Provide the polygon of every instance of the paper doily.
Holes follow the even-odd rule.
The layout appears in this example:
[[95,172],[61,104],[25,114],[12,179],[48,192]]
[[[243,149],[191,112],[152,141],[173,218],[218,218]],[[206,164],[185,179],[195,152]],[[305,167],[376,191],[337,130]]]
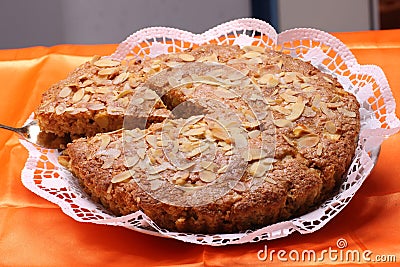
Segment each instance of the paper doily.
[[240,19],[222,24],[201,34],[196,34],[172,28],[156,27],[141,30],[133,34],[120,44],[115,52],[109,57],[122,60],[128,56],[138,57],[144,59],[166,53],[175,52],[203,44],[208,43],[264,46],[310,62],[319,69],[337,77],[345,89],[355,94],[361,106],[360,110],[362,126],[358,146],[353,160],[338,194],[325,202],[318,209],[299,217],[244,233],[207,235],[170,232],[155,225],[144,213],[139,211],[129,215],[117,217],[109,213],[101,206],[92,202],[78,184],[76,179],[65,169],[59,165],[57,158],[59,154],[56,150],[44,149],[23,140],[20,142],[29,150],[29,157],[22,172],[22,181],[25,187],[42,197],[60,206],[64,213],[78,221],[126,227],[133,230],[153,235],[173,238],[187,242],[217,246],[269,240],[284,237],[296,231],[304,234],[313,232],[321,228],[342,210],[350,201],[371,171],[381,144],[385,138],[399,131],[400,122],[395,113],[395,102],[386,78],[381,68],[373,65],[359,65],[354,56],[346,46],[332,35],[315,29],[293,29],[278,34],[268,23],[255,19]]

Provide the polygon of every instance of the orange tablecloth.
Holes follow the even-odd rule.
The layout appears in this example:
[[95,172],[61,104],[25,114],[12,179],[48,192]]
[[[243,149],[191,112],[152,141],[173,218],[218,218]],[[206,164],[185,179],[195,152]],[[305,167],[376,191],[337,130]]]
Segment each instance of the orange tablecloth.
[[[400,145],[400,133],[384,141],[377,165],[349,205],[321,230],[309,235],[293,234],[286,238],[267,242],[220,247],[210,247],[184,243],[179,241],[145,235],[123,228],[76,222],[61,211],[59,207],[41,198],[24,188],[20,180],[21,171],[27,157],[27,151],[19,144],[17,136],[4,130],[0,130],[0,266],[58,266],[62,265],[75,266],[91,265],[104,266],[121,266],[125,265],[140,266],[156,265],[160,266],[179,265],[191,266],[286,265],[303,265],[316,263],[307,261],[293,261],[288,258],[288,254],[312,249],[320,256],[323,250],[338,249],[336,242],[343,237],[347,242],[346,250],[371,251],[367,256],[373,260],[380,255],[392,260],[394,255],[400,263],[400,166],[398,160]],[[69,71],[95,54],[108,55],[114,51],[117,45],[61,45],[49,48],[39,47],[0,51],[0,123],[16,126],[22,125],[40,101],[40,94],[53,83],[66,76]],[[334,34],[352,49],[360,64],[375,64],[381,66],[385,72],[396,99],[400,102],[400,30]],[[348,264],[344,256],[335,260],[335,254],[325,254],[325,264],[337,265]],[[257,257],[258,252],[265,249],[265,244],[269,253],[274,249],[273,260],[260,261]],[[281,255],[287,262],[278,259],[277,254],[279,250],[285,251],[287,255]]]

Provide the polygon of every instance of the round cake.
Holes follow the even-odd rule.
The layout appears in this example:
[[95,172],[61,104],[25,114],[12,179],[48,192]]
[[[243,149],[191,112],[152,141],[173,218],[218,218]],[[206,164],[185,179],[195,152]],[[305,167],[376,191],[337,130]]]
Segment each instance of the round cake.
[[[208,44],[176,53],[172,53],[141,61],[121,62],[97,58],[87,63],[64,81],[52,87],[37,115],[51,117],[52,109],[61,120],[63,116],[85,117],[78,126],[77,134],[62,130],[56,134],[87,135],[70,143],[59,160],[77,177],[85,191],[108,210],[118,216],[141,210],[160,227],[172,231],[198,233],[233,233],[251,230],[301,215],[314,209],[335,193],[354,155],[360,128],[359,105],[355,97],[344,90],[334,77],[320,71],[308,63],[267,48]],[[108,97],[98,97],[105,92],[105,86],[115,102],[129,96],[124,107],[123,122],[118,122],[120,129],[93,126],[97,121],[90,116],[96,116],[100,111],[87,108],[95,103],[105,118],[112,117],[109,106],[116,106]],[[49,132],[67,128],[54,122]],[[74,92],[82,90],[82,98],[74,102]],[[161,120],[153,118],[161,109],[164,115]],[[119,71],[114,75],[103,74],[114,72],[116,67]],[[57,108],[60,104],[64,108],[62,113]],[[85,80],[77,80],[86,73]]]

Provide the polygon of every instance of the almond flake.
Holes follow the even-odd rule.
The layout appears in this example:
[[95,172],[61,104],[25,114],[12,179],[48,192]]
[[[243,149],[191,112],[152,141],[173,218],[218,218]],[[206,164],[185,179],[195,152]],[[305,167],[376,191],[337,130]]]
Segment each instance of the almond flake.
[[326,103],[325,102],[321,102],[320,105],[320,110],[329,118],[331,118],[335,116],[334,112],[332,111],[328,108]]
[[209,147],[209,145],[207,144],[203,144],[205,145],[202,145],[192,150],[190,153],[186,154],[187,159],[188,158],[191,158],[200,154],[206,151]]
[[132,155],[134,156],[127,156],[125,157],[124,166],[128,168],[132,168],[133,167],[138,163],[139,159],[140,158],[136,155]]
[[325,124],[325,128],[329,133],[334,134],[335,134],[337,130],[335,124],[331,121],[327,121]]
[[336,141],[338,141],[340,139],[341,135],[339,134],[324,133],[324,136],[331,140]]
[[127,80],[128,79],[130,74],[126,72],[124,72],[120,74],[113,80],[113,84],[115,85],[120,84]]
[[144,148],[138,148],[136,151],[136,152],[140,158],[140,159],[144,159],[146,154],[146,149]]
[[249,138],[253,139],[258,137],[261,133],[259,130],[255,130],[248,132],[248,134]]
[[122,172],[116,175],[112,178],[111,183],[118,183],[126,180],[132,177],[131,171],[129,170]]
[[347,110],[348,109],[341,108],[337,108],[338,111],[344,115],[344,116],[349,117],[355,118],[358,115],[355,112]]
[[291,111],[288,109],[281,106],[271,106],[270,108],[273,110],[278,112],[284,115],[287,115],[291,114]]
[[255,58],[260,56],[262,55],[258,52],[254,51],[250,51],[242,55],[242,57],[249,59]]
[[105,107],[103,103],[88,103],[87,107],[89,110],[93,110],[94,111],[104,109]]
[[240,97],[239,96],[233,92],[229,90],[225,89],[219,87],[219,88],[216,89],[212,91],[215,96],[228,99],[232,99]]
[[310,134],[300,137],[297,141],[297,145],[300,149],[303,148],[310,148],[316,146],[319,142],[319,136],[314,134]]
[[289,120],[285,119],[275,119],[277,120],[273,120],[273,124],[276,126],[281,128],[286,127],[292,127],[293,123]]
[[103,76],[109,75],[113,75],[117,73],[118,72],[118,68],[106,68],[102,69],[98,71],[98,75]]
[[202,135],[204,134],[206,130],[205,127],[200,127],[196,128],[193,128],[188,130],[183,133],[184,136],[193,136]]
[[293,132],[293,133],[295,137],[299,137],[305,134],[311,133],[312,131],[310,129],[303,125],[299,125],[295,127],[292,132]]
[[329,83],[334,84],[334,82],[332,80],[325,76],[323,76],[323,79]]
[[208,183],[212,182],[213,181],[217,178],[217,176],[214,172],[206,170],[202,170],[204,171],[199,172],[199,176],[201,181]]
[[203,169],[213,172],[218,168],[218,165],[216,163],[207,161],[203,161],[199,163],[201,164],[200,165]]
[[131,104],[134,105],[139,105],[143,103],[144,101],[144,99],[142,98],[134,98],[133,100],[132,98]]
[[70,95],[72,91],[72,89],[70,87],[66,86],[67,87],[63,87],[61,91],[59,93],[59,97],[64,98]]
[[150,187],[151,187],[150,189],[154,191],[154,190],[158,190],[163,184],[163,181],[159,179],[153,179],[155,180],[151,180],[150,183]]
[[285,135],[282,134],[282,136],[289,145],[294,146],[295,145],[292,139],[291,139]]
[[157,146],[157,137],[154,135],[147,135],[145,138],[148,144],[150,144],[151,147],[156,148]]
[[292,121],[297,120],[302,114],[304,110],[305,106],[304,102],[302,100],[300,96],[297,100],[297,102],[292,105],[292,110],[290,115],[286,116],[286,119]]
[[184,61],[189,62],[194,61],[195,59],[195,57],[189,54],[179,54],[179,56],[178,57]]
[[263,176],[269,168],[269,165],[265,165],[260,163],[262,162],[258,161],[251,164],[248,170],[249,174],[257,178]]
[[84,96],[85,94],[85,90],[83,89],[79,89],[81,90],[76,91],[73,96],[72,98],[72,102],[75,103],[79,102]]
[[115,67],[120,65],[121,63],[118,61],[105,58],[103,59],[99,59],[99,60],[94,62],[93,64],[98,67]]
[[110,135],[101,135],[100,137],[101,143],[99,147],[99,150],[103,150],[106,149],[106,148],[109,144],[111,142],[111,138]]
[[281,93],[279,96],[285,100],[285,101],[289,103],[293,103],[297,102],[298,98],[295,96],[285,93]]

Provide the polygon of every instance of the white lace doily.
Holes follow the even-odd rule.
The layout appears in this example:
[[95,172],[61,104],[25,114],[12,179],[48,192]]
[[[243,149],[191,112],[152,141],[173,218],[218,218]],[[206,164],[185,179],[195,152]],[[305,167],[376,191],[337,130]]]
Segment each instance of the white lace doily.
[[345,89],[355,94],[361,105],[360,113],[362,127],[356,154],[338,194],[325,202],[317,209],[303,216],[245,233],[205,235],[170,232],[159,228],[144,214],[140,211],[126,216],[118,217],[111,215],[99,205],[92,202],[88,196],[82,191],[76,180],[67,170],[60,166],[57,160],[58,154],[56,150],[43,149],[23,140],[20,142],[29,150],[29,157],[22,172],[22,183],[30,190],[42,197],[60,206],[64,213],[78,221],[126,227],[130,229],[148,234],[173,238],[187,242],[217,246],[255,242],[285,237],[295,231],[302,233],[311,233],[323,227],[347,205],[371,171],[382,141],[400,130],[400,122],[395,113],[395,102],[386,78],[381,68],[371,65],[359,65],[354,56],[346,46],[332,35],[315,29],[292,29],[279,34],[267,23],[254,19],[240,19],[222,24],[199,35],[177,29],[158,27],[143,29],[133,34],[121,43],[111,58],[122,59],[128,56],[143,58],[156,56],[160,54],[180,51],[200,44],[209,43],[265,46],[311,62],[316,67],[337,77]]

